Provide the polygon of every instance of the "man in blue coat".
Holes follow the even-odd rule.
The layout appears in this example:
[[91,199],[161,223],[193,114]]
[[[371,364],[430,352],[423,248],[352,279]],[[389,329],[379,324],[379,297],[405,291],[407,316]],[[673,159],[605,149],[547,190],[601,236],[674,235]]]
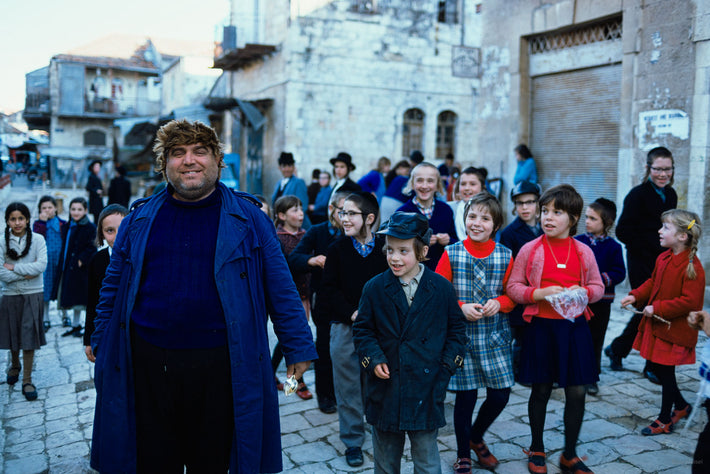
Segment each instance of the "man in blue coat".
[[[303,210],[307,211],[309,203],[307,187],[304,181],[295,175],[295,161],[292,153],[286,152],[282,152],[279,157],[278,164],[283,177],[276,185],[272,195],[271,206],[273,208],[277,199],[285,195],[294,195],[301,201]],[[312,226],[307,214],[304,213],[304,220],[302,226],[303,229],[307,230]]]
[[137,203],[121,226],[103,284],[91,343],[96,359],[95,381],[97,396],[90,466],[102,472],[184,472],[225,472],[240,473],[279,472],[282,468],[277,394],[273,381],[267,332],[267,317],[271,318],[284,352],[288,374],[299,378],[317,356],[303,308],[271,223],[253,197],[234,192],[218,182],[223,156],[215,131],[200,122],[172,121],[159,129],[156,142],[157,168],[169,182],[165,190]]

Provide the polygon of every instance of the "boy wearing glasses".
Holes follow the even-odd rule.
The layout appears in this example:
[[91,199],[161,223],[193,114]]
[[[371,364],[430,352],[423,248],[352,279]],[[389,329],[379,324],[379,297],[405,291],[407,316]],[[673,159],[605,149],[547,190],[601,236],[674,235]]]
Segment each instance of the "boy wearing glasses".
[[[510,249],[515,259],[522,246],[540,236],[542,232],[539,221],[539,210],[538,201],[541,194],[541,187],[537,184],[527,181],[520,181],[511,191],[511,199],[514,205],[512,213],[516,217],[500,234],[500,243]],[[517,382],[521,347],[525,326],[522,316],[524,307],[518,304],[508,315],[514,339],[513,356],[513,365],[514,375]]]

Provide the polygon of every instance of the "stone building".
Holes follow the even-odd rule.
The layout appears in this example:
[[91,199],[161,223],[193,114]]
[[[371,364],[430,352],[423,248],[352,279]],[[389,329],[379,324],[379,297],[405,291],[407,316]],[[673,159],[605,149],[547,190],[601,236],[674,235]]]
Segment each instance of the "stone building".
[[[258,0],[234,3],[252,9],[254,44],[245,44],[215,60],[216,66],[231,72],[231,94],[259,106],[267,119],[262,134],[245,133],[240,127],[228,127],[232,146],[262,150],[265,188],[270,189],[278,176],[274,161],[283,148],[295,153],[302,177],[340,150],[349,150],[362,172],[381,154],[396,158],[406,155],[412,139],[428,159],[442,157],[440,145],[449,144],[459,162],[488,167],[491,176],[504,177],[503,203],[510,207],[507,197],[516,163],[512,148],[526,142],[536,158],[542,187],[565,182],[574,185],[588,202],[603,195],[616,201],[620,209],[626,193],[643,179],[646,151],[656,146],[667,146],[675,156],[675,184],[680,206],[698,212],[706,223],[710,221],[707,153],[710,142],[710,2],[691,0],[582,0],[436,1],[362,0],[306,1]],[[710,230],[701,241],[700,257],[710,269]]]

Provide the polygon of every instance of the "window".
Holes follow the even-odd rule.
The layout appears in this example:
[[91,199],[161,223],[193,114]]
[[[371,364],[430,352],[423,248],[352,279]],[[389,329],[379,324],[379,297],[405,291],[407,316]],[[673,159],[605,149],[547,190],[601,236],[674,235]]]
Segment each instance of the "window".
[[458,23],[458,0],[439,0],[438,5],[438,22],[441,23],[455,24]]
[[88,130],[83,134],[84,140],[84,146],[106,146],[106,136],[105,132],[98,130]]
[[422,150],[423,146],[423,142],[424,112],[419,109],[410,109],[405,112],[403,119],[403,134],[402,156],[408,157],[413,150]]
[[436,150],[436,158],[442,159],[449,153],[454,154],[456,130],[456,123],[457,117],[455,113],[450,111],[445,111],[440,113],[437,119]]

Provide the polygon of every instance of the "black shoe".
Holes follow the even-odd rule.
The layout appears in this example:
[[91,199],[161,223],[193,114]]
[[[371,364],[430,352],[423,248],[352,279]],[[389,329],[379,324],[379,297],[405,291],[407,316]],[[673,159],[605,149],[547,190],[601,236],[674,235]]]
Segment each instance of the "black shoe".
[[73,333],[72,336],[78,338],[82,338],[84,335],[84,330],[80,326],[79,331]]
[[587,394],[595,396],[599,393],[599,388],[596,382],[592,384],[586,385],[586,390]]
[[[25,397],[28,401],[32,401],[37,399],[38,395],[36,389],[36,387],[31,383],[24,383],[22,387],[22,392]],[[25,389],[28,388],[28,390]]]
[[45,334],[46,333],[49,331],[49,330],[51,326],[51,323],[47,320],[45,320],[43,324]]
[[364,461],[363,455],[360,447],[350,447],[352,448],[347,448],[345,453],[346,459],[347,464],[352,467],[357,467],[363,465]]
[[610,369],[613,371],[623,371],[622,358],[616,355],[613,351],[610,344],[604,349],[604,353],[610,360]]
[[656,375],[648,369],[644,369],[643,373],[644,377],[648,379],[651,383],[658,385],[661,385],[660,381]]
[[336,406],[336,402],[331,398],[327,397],[323,397],[323,398],[318,400],[318,405],[321,412],[328,414],[334,414],[337,410]]
[[69,317],[65,316],[62,319],[62,326],[65,327],[71,327],[71,321]]
[[19,374],[21,370],[21,367],[11,367],[7,372],[7,376],[6,381],[8,385],[14,385],[19,379]]
[[76,326],[65,332],[60,336],[65,337],[72,336],[79,337],[77,334],[82,332],[82,326]]

